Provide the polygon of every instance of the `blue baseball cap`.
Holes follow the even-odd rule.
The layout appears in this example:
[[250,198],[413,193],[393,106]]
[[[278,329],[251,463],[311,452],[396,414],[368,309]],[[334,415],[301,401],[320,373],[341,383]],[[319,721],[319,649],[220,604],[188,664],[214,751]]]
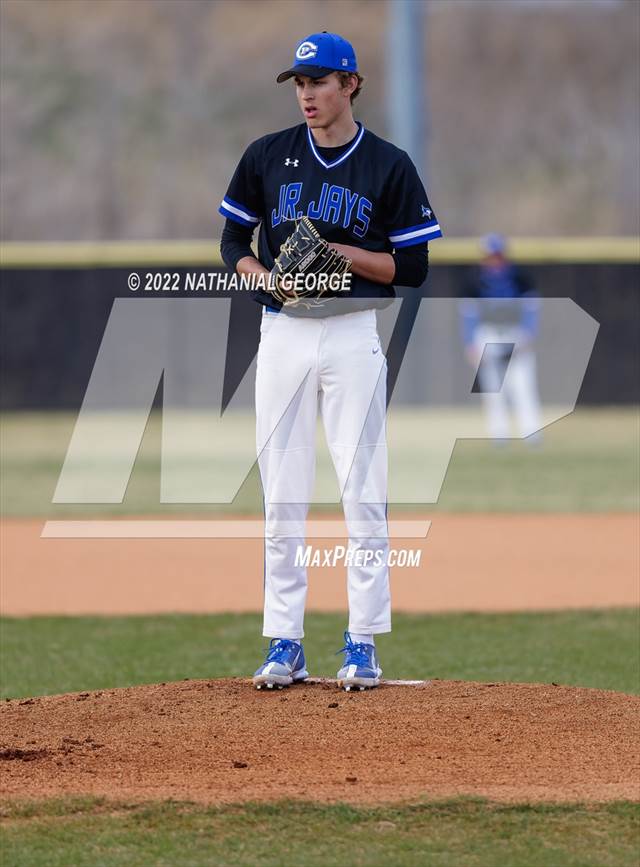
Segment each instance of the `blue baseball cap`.
[[494,255],[498,254],[501,255],[505,253],[507,245],[506,239],[502,235],[495,233],[491,233],[483,238],[482,243],[483,252],[488,255]]
[[357,62],[355,52],[351,44],[345,39],[339,35],[324,31],[309,36],[302,40],[296,47],[293,66],[277,76],[276,83],[281,83],[297,75],[303,75],[313,78],[321,78],[334,71],[357,72]]

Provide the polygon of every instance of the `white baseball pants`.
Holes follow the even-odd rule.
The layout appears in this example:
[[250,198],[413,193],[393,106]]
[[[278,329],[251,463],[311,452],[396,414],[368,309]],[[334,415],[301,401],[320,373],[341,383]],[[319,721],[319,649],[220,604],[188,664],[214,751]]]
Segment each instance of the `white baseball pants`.
[[[317,413],[320,408],[327,442],[337,476],[349,538],[350,559],[346,561],[350,632],[369,634],[385,633],[391,630],[386,506],[387,486],[387,454],[385,434],[387,364],[378,337],[375,310],[359,311],[321,319],[300,318],[264,310],[262,319],[256,378],[257,451],[264,495],[265,523],[264,636],[294,639],[302,638],[307,585],[306,567],[296,563],[296,550],[304,551],[306,518],[315,483],[315,448]],[[362,556],[369,551],[377,552],[375,558]]]
[[[484,352],[479,372],[480,383],[483,390],[482,397],[486,412],[487,424],[491,438],[500,439],[511,437],[509,410],[510,405],[515,412],[520,436],[526,438],[535,434],[541,429],[541,413],[537,382],[535,352],[529,345],[519,349],[519,344],[524,341],[525,335],[521,328],[514,326],[483,325],[478,328],[473,338],[479,355]],[[504,343],[513,343],[515,347],[505,373],[500,344]]]

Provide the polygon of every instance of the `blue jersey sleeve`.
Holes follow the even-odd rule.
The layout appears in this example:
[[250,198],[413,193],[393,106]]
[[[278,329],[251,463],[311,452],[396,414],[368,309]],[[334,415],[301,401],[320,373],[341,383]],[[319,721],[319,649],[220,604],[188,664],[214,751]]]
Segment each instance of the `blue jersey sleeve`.
[[218,210],[223,216],[243,226],[253,229],[260,223],[263,217],[263,193],[260,163],[260,141],[251,144],[244,153],[233,175],[226,194],[221,203]]
[[435,214],[429,202],[426,192],[413,163],[407,154],[402,151],[402,156],[394,166],[389,179],[386,207],[386,229],[389,240],[395,249],[421,244],[442,236],[442,232]]

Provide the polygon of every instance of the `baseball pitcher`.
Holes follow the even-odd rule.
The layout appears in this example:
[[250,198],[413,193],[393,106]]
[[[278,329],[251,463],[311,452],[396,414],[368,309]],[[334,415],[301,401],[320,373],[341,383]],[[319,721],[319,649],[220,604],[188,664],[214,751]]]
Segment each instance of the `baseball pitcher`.
[[[258,459],[264,495],[265,523],[264,634],[272,640],[265,660],[252,679],[257,688],[286,686],[309,677],[302,643],[307,580],[306,568],[296,563],[296,552],[305,542],[305,521],[314,486],[316,418],[320,412],[338,480],[350,542],[347,575],[349,618],[338,681],[344,689],[376,687],[382,674],[373,636],[391,631],[387,534],[386,363],[377,332],[376,312],[394,299],[394,284],[421,287],[428,272],[428,242],[441,236],[440,228],[416,169],[407,154],[354,121],[352,106],[363,84],[352,45],[340,35],[324,32],[309,35],[296,46],[293,65],[277,77],[278,84],[292,78],[303,122],[289,129],[263,136],[249,145],[240,160],[219,210],[226,220],[222,238],[222,255],[227,266],[241,275],[255,275],[260,284],[254,299],[263,306],[255,391]],[[259,227],[257,259],[250,246],[255,227]]]

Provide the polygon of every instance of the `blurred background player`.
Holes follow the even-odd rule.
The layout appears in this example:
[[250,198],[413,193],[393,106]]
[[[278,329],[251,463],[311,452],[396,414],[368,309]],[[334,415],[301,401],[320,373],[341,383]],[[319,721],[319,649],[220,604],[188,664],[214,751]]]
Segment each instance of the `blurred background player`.
[[511,437],[510,408],[514,412],[519,435],[533,444],[540,441],[541,414],[536,372],[535,345],[539,322],[539,299],[528,277],[508,259],[506,240],[499,234],[489,234],[482,241],[483,259],[463,291],[463,299],[460,304],[461,325],[466,357],[471,365],[478,370],[477,381],[481,390],[489,436],[498,441]]

